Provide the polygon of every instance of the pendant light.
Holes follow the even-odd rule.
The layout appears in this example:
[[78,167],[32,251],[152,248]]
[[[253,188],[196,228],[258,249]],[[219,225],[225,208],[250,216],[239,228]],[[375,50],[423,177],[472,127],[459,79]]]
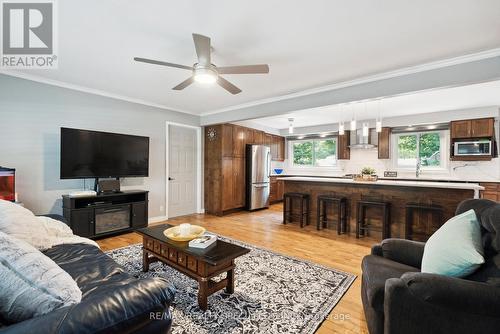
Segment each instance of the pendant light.
[[362,128],[362,136],[364,137],[368,137],[369,135],[369,128],[368,123],[363,123]]
[[294,132],[294,118],[288,118],[289,124],[289,128],[288,130],[289,134],[293,134]]
[[378,117],[376,121],[376,132],[379,133],[382,131],[382,126],[381,109],[381,100],[379,100],[378,103]]
[[353,104],[352,111],[352,119],[350,123],[350,130],[352,131],[356,131],[357,123],[356,125],[355,112],[355,108]]
[[[338,130],[339,135],[343,135],[345,134],[345,130],[344,123],[343,121],[339,121]],[[342,105],[339,107],[340,111],[340,116],[341,118],[344,113],[344,106]]]

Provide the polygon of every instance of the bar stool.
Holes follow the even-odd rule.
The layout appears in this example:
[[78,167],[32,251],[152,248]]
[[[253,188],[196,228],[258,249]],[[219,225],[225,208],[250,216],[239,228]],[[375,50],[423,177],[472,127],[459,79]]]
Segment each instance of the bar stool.
[[319,195],[317,199],[317,230],[320,230],[322,228],[326,228],[328,223],[334,223],[334,221],[329,221],[327,215],[328,204],[332,204],[333,208],[337,210],[337,234],[341,234],[346,232],[347,218],[347,201],[346,197],[338,197],[327,195]]
[[[443,207],[439,205],[432,204],[412,203],[407,203],[405,208],[406,208],[405,233],[405,239],[413,240],[413,220],[414,212],[430,212],[433,218],[436,217],[440,226],[443,220]],[[427,238],[430,236],[425,233],[425,237]],[[429,229],[429,226],[426,227]]]
[[[310,195],[305,193],[291,192],[284,193],[283,221],[283,224],[286,224],[288,220],[288,222],[292,222],[292,218],[296,218],[300,219],[300,228],[304,227],[304,223],[309,226],[309,207],[310,207],[309,203]],[[293,212],[293,203],[294,199],[299,200],[300,204],[300,210],[298,214]]]
[[[382,232],[382,238],[385,239],[390,238],[390,203],[383,201],[361,200],[357,202],[357,213],[356,234],[356,238],[360,238],[360,235],[365,235],[365,231],[369,232],[371,230]],[[372,207],[377,207],[382,208],[382,228],[381,230],[373,228],[373,227],[366,223],[366,209]]]

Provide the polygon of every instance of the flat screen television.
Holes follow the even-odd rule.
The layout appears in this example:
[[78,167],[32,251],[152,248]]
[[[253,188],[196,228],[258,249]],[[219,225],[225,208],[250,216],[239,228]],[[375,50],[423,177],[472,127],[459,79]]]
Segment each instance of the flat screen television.
[[147,177],[149,166],[149,137],[75,129],[67,128],[61,128],[61,152],[60,175],[61,179],[96,178],[139,177]]

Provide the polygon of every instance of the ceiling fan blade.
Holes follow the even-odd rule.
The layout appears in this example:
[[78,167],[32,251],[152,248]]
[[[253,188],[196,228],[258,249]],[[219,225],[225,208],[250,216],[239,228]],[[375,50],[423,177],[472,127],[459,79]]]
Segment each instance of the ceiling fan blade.
[[225,79],[219,76],[217,82],[218,84],[229,92],[234,95],[240,93],[241,91],[241,89],[240,89]]
[[194,67],[177,64],[160,61],[143,58],[138,57],[134,57],[134,59],[135,61],[147,63],[152,64],[165,66],[172,67],[189,70],[193,70],[193,68]]
[[269,66],[266,64],[259,64],[257,65],[247,65],[237,66],[217,67],[217,69],[218,73],[223,74],[260,74],[260,73],[264,74],[269,73]]
[[191,77],[182,82],[176,86],[171,89],[175,90],[182,90],[193,83],[194,82],[194,78],[192,75]]
[[198,63],[201,65],[210,65],[211,63],[211,42],[209,37],[194,33],[192,34],[198,58]]

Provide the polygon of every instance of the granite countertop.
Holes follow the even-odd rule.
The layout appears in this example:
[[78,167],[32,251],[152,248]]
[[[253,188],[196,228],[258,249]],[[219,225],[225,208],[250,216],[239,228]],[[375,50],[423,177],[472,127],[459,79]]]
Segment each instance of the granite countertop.
[[[500,183],[500,179],[486,179],[470,180],[460,179],[453,177],[418,177],[420,178],[412,177],[408,177],[402,176],[393,178],[389,177],[379,177],[378,180],[408,181],[423,182],[423,181],[436,182],[445,182],[468,183],[478,183],[482,182],[489,183]],[[276,174],[271,174],[270,177],[280,177],[284,178],[293,177],[313,177],[322,178],[345,179],[350,179],[350,178],[343,176],[310,175],[284,174],[278,175]]]
[[278,178],[278,180],[308,182],[322,182],[356,184],[361,184],[387,186],[395,186],[418,187],[435,188],[458,189],[473,190],[477,192],[485,188],[475,183],[453,182],[449,182],[417,181],[390,180],[382,179],[375,181],[355,181],[351,179],[345,178],[322,177],[286,176]]

